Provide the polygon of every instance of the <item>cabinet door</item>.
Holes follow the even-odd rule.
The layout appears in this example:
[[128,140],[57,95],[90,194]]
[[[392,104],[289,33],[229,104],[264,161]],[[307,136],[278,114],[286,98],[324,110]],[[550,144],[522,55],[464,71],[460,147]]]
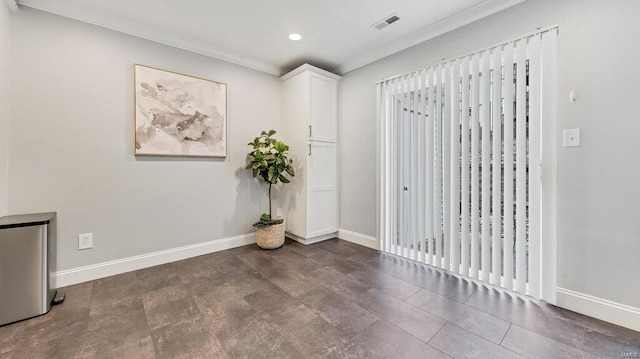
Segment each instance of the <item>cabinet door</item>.
[[336,144],[332,143],[316,142],[310,142],[308,146],[307,199],[307,238],[309,238],[338,231],[337,230],[337,159]]
[[310,140],[329,142],[336,142],[337,102],[337,84],[335,80],[329,79],[312,74],[310,75],[311,98],[311,103],[310,126],[308,135]]

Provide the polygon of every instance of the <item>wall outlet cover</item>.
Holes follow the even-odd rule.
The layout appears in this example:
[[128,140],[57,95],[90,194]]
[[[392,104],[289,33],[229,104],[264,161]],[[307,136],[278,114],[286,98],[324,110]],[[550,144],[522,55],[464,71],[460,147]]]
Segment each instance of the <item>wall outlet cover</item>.
[[84,234],[80,234],[78,237],[78,248],[79,250],[88,249],[93,247],[93,242],[92,233],[86,233]]
[[563,132],[563,146],[566,147],[579,147],[580,145],[580,129],[564,129]]

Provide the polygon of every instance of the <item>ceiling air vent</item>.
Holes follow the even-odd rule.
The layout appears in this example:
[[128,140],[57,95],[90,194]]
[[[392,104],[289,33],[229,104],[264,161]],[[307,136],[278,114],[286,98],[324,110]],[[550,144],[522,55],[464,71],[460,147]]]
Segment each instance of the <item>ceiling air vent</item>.
[[379,30],[380,30],[397,21],[400,19],[397,15],[398,14],[393,13],[382,20],[372,25],[372,27],[374,27]]

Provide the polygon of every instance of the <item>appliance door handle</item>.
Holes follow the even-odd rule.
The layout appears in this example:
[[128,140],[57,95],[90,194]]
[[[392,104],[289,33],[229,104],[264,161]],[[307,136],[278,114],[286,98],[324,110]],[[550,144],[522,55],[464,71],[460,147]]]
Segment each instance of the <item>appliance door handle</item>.
[[309,150],[308,152],[308,156],[311,156],[312,154],[312,148],[310,143],[308,146]]
[[312,136],[312,125],[310,125],[308,126],[309,130],[309,138],[313,137]]

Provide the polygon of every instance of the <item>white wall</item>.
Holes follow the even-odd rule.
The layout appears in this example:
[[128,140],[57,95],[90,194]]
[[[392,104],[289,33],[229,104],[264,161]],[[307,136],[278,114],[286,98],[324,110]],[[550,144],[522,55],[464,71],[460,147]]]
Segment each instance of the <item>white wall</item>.
[[11,18],[5,6],[0,3],[0,217],[7,215],[8,203],[8,166],[9,112],[9,70],[10,28]]
[[[560,25],[559,46],[558,128],[582,128],[582,146],[578,148],[558,148],[558,226],[558,286],[612,301],[640,308],[640,271],[637,264],[640,251],[640,121],[637,109],[640,78],[640,48],[636,45],[640,27],[637,17],[640,12],[640,3],[636,0],[601,1],[597,0],[531,0],[512,8],[346,74],[341,81],[340,154],[341,189],[340,204],[340,228],[375,236],[375,82],[381,79],[429,65],[435,62],[532,31],[537,28],[556,24]],[[578,102],[569,104],[569,92],[572,88],[578,92]]]
[[[244,168],[247,143],[262,130],[279,127],[281,115],[281,83],[277,77],[101,28],[23,7],[13,18],[11,58],[14,65],[12,69],[9,195],[9,213],[57,211],[59,231],[59,270],[67,269],[244,234],[252,231],[252,224],[267,207],[266,187],[254,180]],[[228,157],[224,160],[177,158],[136,158],[133,154],[133,63],[148,65],[228,83]],[[86,232],[94,233],[94,249],[77,251],[77,235]]]

